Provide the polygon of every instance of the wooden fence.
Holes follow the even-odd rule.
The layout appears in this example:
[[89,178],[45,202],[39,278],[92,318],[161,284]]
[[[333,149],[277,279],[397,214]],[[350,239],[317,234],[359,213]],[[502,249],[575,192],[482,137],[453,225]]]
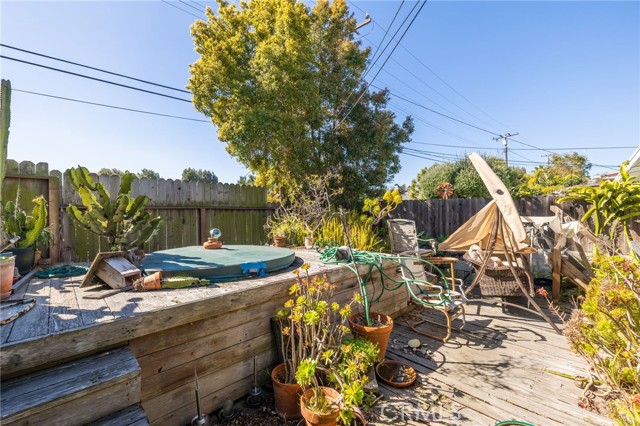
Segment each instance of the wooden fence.
[[[209,229],[216,227],[222,230],[225,244],[264,244],[267,239],[263,226],[274,209],[266,202],[266,188],[231,184],[214,184],[167,179],[135,179],[132,186],[132,195],[147,195],[150,199],[147,209],[154,215],[161,216],[162,222],[160,230],[149,242],[145,248],[147,252],[185,246],[202,244],[207,238]],[[109,250],[106,240],[84,230],[73,223],[66,213],[66,206],[73,204],[81,206],[80,198],[67,177],[68,172],[49,171],[47,163],[18,162],[7,160],[7,175],[2,186],[2,201],[14,200],[19,187],[21,207],[28,211],[33,207],[31,200],[38,195],[44,195],[49,205],[49,222],[54,238],[50,251],[51,261],[91,261],[97,252]],[[104,184],[114,198],[117,194],[120,183],[120,176],[90,174],[95,181]]]
[[[401,218],[415,220],[418,232],[425,232],[432,237],[447,237],[456,230],[491,201],[490,199],[476,198],[456,198],[445,200],[438,199],[426,200],[406,200],[395,210],[391,214],[391,218]],[[564,213],[577,220],[581,218],[586,211],[586,204],[572,202],[556,203],[557,196],[541,196],[516,199],[514,201],[519,213],[528,216],[554,216],[550,208],[554,205],[560,206]],[[640,234],[640,220],[630,221],[632,233]],[[628,249],[622,237],[615,244],[622,248],[625,253]]]

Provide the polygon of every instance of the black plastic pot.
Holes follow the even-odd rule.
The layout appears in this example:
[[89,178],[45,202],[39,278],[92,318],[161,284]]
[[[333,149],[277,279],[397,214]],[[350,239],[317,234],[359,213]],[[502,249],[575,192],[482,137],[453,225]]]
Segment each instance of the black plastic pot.
[[8,250],[14,254],[15,258],[15,265],[18,269],[19,273],[24,276],[30,272],[34,263],[35,249],[32,245],[31,247],[21,248],[15,248]]

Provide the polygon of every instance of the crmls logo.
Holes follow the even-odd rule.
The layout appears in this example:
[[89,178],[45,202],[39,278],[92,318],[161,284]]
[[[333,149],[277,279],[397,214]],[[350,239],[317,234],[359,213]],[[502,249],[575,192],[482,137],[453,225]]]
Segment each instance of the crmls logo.
[[[393,422],[414,421],[460,420],[464,418],[459,410],[463,407],[454,402],[450,406],[444,407],[442,405],[432,406],[427,409],[423,409],[418,406],[407,403],[401,404],[381,404],[379,407],[379,414],[380,418]],[[454,422],[449,425],[455,426]]]

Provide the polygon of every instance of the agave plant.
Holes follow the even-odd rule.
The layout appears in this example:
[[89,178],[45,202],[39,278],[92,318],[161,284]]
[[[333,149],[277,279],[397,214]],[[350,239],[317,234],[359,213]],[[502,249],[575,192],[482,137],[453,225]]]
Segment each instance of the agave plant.
[[596,235],[602,234],[608,225],[610,226],[609,235],[612,240],[615,236],[616,231],[621,224],[627,242],[632,242],[628,223],[629,219],[640,216],[640,184],[635,177],[629,175],[627,169],[628,162],[624,162],[620,167],[620,179],[615,181],[601,181],[598,187],[575,187],[568,190],[566,195],[557,201],[561,202],[574,200],[587,202],[591,206],[580,220],[584,222],[593,217],[595,227],[594,231]]
[[115,200],[111,200],[111,195],[103,184],[94,182],[86,168],[79,166],[70,170],[71,185],[78,191],[86,210],[83,214],[76,205],[67,206],[67,213],[77,224],[88,231],[97,235],[106,237],[112,250],[123,250],[141,246],[150,239],[159,228],[161,217],[152,218],[150,213],[145,210],[149,198],[143,195],[132,198],[131,193],[132,182],[135,178],[134,173],[126,172],[122,175],[119,191]]

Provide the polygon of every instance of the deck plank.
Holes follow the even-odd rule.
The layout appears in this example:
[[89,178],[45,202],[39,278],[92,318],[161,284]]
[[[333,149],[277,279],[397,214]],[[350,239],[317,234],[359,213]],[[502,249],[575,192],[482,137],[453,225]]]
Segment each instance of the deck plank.
[[[557,334],[540,317],[525,318],[511,312],[503,313],[500,307],[482,306],[479,312],[472,308],[467,316],[467,323],[461,332],[455,332],[446,344],[415,333],[406,324],[406,315],[396,320],[387,354],[388,359],[400,360],[413,366],[419,374],[418,384],[408,392],[382,386],[382,394],[391,399],[386,405],[394,405],[395,415],[401,414],[408,401],[412,404],[414,418],[409,417],[404,420],[415,421],[415,407],[425,407],[430,405],[430,394],[439,394],[449,401],[449,407],[458,407],[459,415],[451,409],[447,412],[449,417],[430,419],[433,425],[493,425],[498,420],[517,419],[541,425],[580,425],[599,426],[613,423],[609,419],[582,409],[577,404],[581,390],[574,385],[573,381],[550,373],[549,369],[570,374],[587,374],[588,363],[570,351],[566,338]],[[416,337],[433,352],[429,358],[404,348],[407,341]],[[437,323],[443,323],[432,309],[417,313]],[[382,416],[371,424],[377,425],[393,424]],[[430,331],[438,330],[442,333],[442,325],[429,324]],[[453,325],[462,325],[458,319]]]
[[51,280],[51,286],[49,320],[49,333],[54,333],[83,326],[83,321],[80,312],[76,296],[75,287],[79,286],[78,282],[74,282],[72,278],[64,278]]
[[[12,329],[16,321],[15,320],[8,323],[9,324],[0,325],[0,342],[3,344],[7,342],[10,335]],[[7,300],[15,300],[24,299],[25,295],[28,288],[28,282],[18,287],[18,288]]]
[[34,279],[29,282],[25,297],[36,299],[36,304],[29,312],[18,319],[19,323],[19,327],[17,326],[13,327],[7,341],[12,342],[32,337],[42,336],[48,334],[49,322],[50,299],[51,289],[51,279]]

